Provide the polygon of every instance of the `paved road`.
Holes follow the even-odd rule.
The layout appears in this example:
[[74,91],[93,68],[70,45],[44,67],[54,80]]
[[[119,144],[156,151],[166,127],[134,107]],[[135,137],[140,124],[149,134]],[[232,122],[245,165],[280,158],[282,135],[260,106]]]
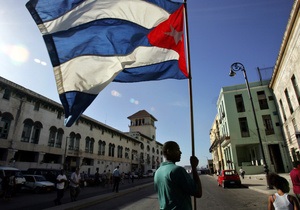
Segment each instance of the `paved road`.
[[[8,202],[0,198],[0,209],[3,210],[38,210],[55,207],[53,201],[56,197],[56,192],[45,193],[41,194],[36,194],[29,192],[20,192]],[[77,205],[77,203],[84,202],[88,199],[97,196],[103,196],[112,194],[112,187],[108,187],[104,188],[100,186],[96,187],[86,187],[82,189],[77,202],[70,202],[69,190],[66,190],[64,198],[62,199],[62,203],[67,204],[73,205]],[[120,192],[127,190],[132,189],[142,184],[153,183],[153,178],[144,178],[139,180],[135,180],[134,183],[128,182],[126,179],[124,184],[120,184]]]
[[[18,209],[22,209],[38,210],[47,208],[51,209],[107,209],[111,210],[116,209],[125,210],[129,209],[148,210],[158,209],[158,205],[157,196],[153,189],[153,178],[144,178],[146,179],[136,180],[134,184],[126,182],[124,185],[121,185],[119,193],[112,193],[111,188],[93,187],[85,187],[82,191],[77,202],[70,202],[69,192],[67,190],[63,202],[65,204],[58,207],[54,207],[53,200],[55,197],[55,192],[47,194],[39,194],[25,193],[19,194],[9,202],[0,201],[1,210]],[[201,199],[197,199],[197,209],[205,210],[220,209],[254,210],[267,209],[267,196],[275,192],[274,190],[267,189],[266,184],[265,175],[247,175],[242,182],[246,187],[242,188],[224,189],[217,186],[216,176],[202,175],[200,177],[203,184],[203,196]],[[288,179],[289,179],[289,174],[280,174]],[[103,208],[99,205],[104,205]],[[144,208],[137,208],[142,206]]]
[[[267,209],[267,195],[263,193],[252,190],[246,187],[240,188],[228,188],[224,189],[218,186],[215,177],[206,175],[200,176],[203,184],[203,195],[201,199],[196,199],[197,203],[197,209],[206,210],[263,210]],[[151,185],[147,185],[134,191],[122,194],[116,197],[110,197],[107,199],[100,202],[90,206],[82,206],[81,209],[78,205],[76,209],[93,210],[99,209],[108,210],[150,210],[159,209],[157,195],[154,191],[152,183]],[[70,207],[65,209],[71,209]]]

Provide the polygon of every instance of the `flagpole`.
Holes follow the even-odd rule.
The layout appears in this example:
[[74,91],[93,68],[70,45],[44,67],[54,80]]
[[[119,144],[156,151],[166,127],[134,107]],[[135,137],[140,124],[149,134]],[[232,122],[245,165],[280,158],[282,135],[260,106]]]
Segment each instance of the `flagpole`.
[[[188,0],[183,0],[184,6],[185,24],[185,35],[186,45],[187,53],[186,51],[187,57],[187,66],[189,78],[188,77],[189,89],[190,107],[191,133],[191,140],[192,152],[192,156],[195,156],[195,151],[194,132],[194,124],[193,107],[193,103],[192,84],[191,68],[190,55],[189,38],[188,23],[187,6],[186,1]],[[193,200],[194,208],[195,210],[197,209],[196,204],[196,198],[195,196]]]

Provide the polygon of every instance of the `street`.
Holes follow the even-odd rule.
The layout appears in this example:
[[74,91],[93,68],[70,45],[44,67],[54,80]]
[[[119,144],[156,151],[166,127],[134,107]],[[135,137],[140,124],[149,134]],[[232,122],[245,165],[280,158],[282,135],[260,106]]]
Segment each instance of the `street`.
[[[114,210],[150,210],[159,209],[157,196],[151,183],[153,180],[152,178],[144,178],[146,179],[137,180],[133,183],[126,182],[120,186],[120,192],[118,195],[111,192],[111,187],[107,188],[99,187],[87,187],[83,188],[79,196],[79,201],[72,203],[73,204],[79,204],[75,209],[97,210],[95,209]],[[197,203],[197,209],[206,210],[242,210],[263,210],[267,209],[267,195],[247,188],[226,188],[224,189],[218,186],[215,177],[208,175],[201,175],[200,177],[203,187],[203,195],[201,199],[196,199]],[[0,205],[2,209],[9,210],[24,209],[37,210],[49,208],[56,209],[64,209],[68,207],[63,205],[55,208],[53,201],[57,193],[53,192],[44,194],[35,194],[27,192],[21,192],[14,197],[9,202],[1,200]],[[90,205],[83,205],[84,207],[80,207],[79,203],[95,196],[104,195],[104,194],[117,195],[113,197],[109,196],[101,202]],[[62,201],[65,204],[70,204],[69,190],[67,190]],[[126,192],[126,189],[133,189],[133,188],[147,183],[151,184]]]
[[[35,194],[31,192],[21,192],[16,195],[9,201],[5,201],[2,199],[0,199],[0,205],[2,210],[15,210],[19,209],[26,210],[37,210],[49,208],[54,207],[54,203],[53,201],[56,197],[56,193],[55,191],[48,193]],[[104,187],[99,186],[95,187],[86,187],[82,188],[79,196],[77,201],[81,201],[85,199],[103,194],[107,194],[111,193],[112,187]],[[149,177],[150,178],[146,178],[138,180],[134,180],[134,183],[132,183],[127,180],[124,181],[124,184],[120,184],[120,191],[127,189],[129,189],[142,184],[149,183],[153,182],[153,178]],[[62,200],[62,204],[70,203],[70,196],[68,188],[65,192],[64,198]]]
[[[215,178],[211,176],[207,175],[201,175],[200,178],[202,182],[203,188],[203,195],[201,199],[197,199],[197,209],[206,210],[229,210],[227,209],[236,210],[263,210],[267,209],[267,201],[268,195],[254,191],[247,188],[228,188],[224,189],[218,186]],[[106,201],[90,207],[84,208],[82,209],[91,210],[101,209],[118,210],[150,210],[159,209],[157,194],[155,193],[152,185],[150,185],[137,191],[115,198]]]

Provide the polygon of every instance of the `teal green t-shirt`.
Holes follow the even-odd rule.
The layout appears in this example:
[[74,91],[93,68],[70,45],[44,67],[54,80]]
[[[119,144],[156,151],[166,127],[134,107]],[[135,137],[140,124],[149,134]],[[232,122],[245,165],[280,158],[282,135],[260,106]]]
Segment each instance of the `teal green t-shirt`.
[[154,185],[155,189],[158,194],[158,198],[161,210],[172,210],[176,209],[181,210],[192,210],[191,196],[195,194],[197,190],[197,185],[192,178],[186,171],[183,167],[178,166],[171,162],[163,162],[160,166],[155,173],[154,181]]

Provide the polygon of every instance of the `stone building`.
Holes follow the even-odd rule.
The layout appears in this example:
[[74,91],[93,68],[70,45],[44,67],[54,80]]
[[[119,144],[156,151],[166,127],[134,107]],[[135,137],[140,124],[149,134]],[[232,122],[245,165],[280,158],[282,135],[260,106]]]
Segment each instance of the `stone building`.
[[300,97],[300,87],[299,89],[300,81],[300,26],[299,7],[300,5],[299,0],[296,0],[291,11],[290,17],[283,39],[272,77],[271,81],[269,85],[273,90],[278,105],[284,134],[289,153],[293,161],[300,161]]
[[121,171],[140,171],[144,172],[152,168],[157,168],[163,159],[162,152],[162,144],[156,141],[156,130],[155,123],[156,119],[145,110],[140,111],[127,118],[131,121],[129,132],[123,132],[109,126],[87,116],[82,115],[72,127],[64,127],[64,111],[62,106],[58,103],[16,84],[1,77],[0,78],[0,165],[10,165],[23,170],[30,168],[46,168],[74,170],[75,167],[79,167],[87,173],[95,173],[97,168],[101,172],[105,170],[113,170],[118,164]]

